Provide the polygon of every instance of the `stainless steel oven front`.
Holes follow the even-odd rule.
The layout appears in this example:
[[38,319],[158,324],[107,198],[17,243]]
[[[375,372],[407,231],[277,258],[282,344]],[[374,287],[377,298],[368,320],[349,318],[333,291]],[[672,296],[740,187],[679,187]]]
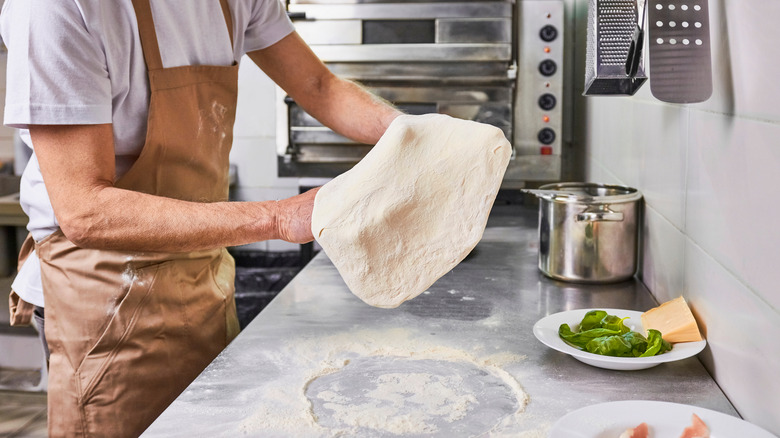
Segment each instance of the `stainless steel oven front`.
[[[559,179],[561,170],[563,71],[563,0],[477,1],[397,1],[390,3],[380,0],[347,3],[343,0],[291,0],[287,7],[297,31],[333,73],[357,82],[411,114],[440,113],[491,124],[501,128],[513,145],[513,157],[505,177],[506,184],[528,181],[554,181]],[[280,176],[333,177],[348,169],[367,153],[371,146],[356,143],[324,127],[279,89],[277,124],[278,171]]]

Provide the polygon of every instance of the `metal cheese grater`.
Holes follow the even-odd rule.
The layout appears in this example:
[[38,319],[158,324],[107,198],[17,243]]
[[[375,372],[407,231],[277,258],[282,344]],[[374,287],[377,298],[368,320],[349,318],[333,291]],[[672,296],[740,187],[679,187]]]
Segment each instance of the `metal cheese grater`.
[[583,94],[587,96],[598,95],[633,95],[647,79],[644,70],[644,64],[643,59],[639,58],[634,75],[626,75],[626,62],[634,33],[640,18],[636,0],[589,0],[588,18],[585,90]]
[[657,99],[672,103],[697,103],[708,99],[712,92],[712,79],[708,4],[707,0],[650,0],[648,6],[649,19],[648,24],[649,33],[648,42],[651,92]]

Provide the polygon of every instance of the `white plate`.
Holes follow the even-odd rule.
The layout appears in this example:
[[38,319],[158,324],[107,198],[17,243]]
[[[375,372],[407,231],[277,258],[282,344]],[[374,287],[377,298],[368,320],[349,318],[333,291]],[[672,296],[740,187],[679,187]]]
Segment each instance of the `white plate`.
[[578,349],[568,344],[559,336],[558,332],[560,325],[566,323],[576,332],[582,319],[586,313],[592,310],[605,310],[608,314],[620,317],[630,317],[623,322],[629,328],[644,335],[645,332],[641,322],[641,312],[628,310],[601,308],[603,309],[581,309],[562,312],[547,316],[536,323],[533,328],[534,336],[549,347],[570,355],[587,364],[602,368],[617,370],[637,370],[649,368],[662,363],[680,360],[694,356],[703,350],[706,344],[705,340],[696,342],[678,343],[673,344],[672,350],[656,356],[640,358],[628,357],[616,357],[600,355]]
[[550,431],[549,438],[616,438],[627,429],[636,427],[643,422],[647,423],[651,437],[680,437],[684,429],[692,424],[692,414],[696,414],[709,428],[711,438],[776,438],[772,434],[757,426],[733,416],[712,410],[689,405],[665,402],[632,400],[602,403],[581,408],[562,417],[554,424]]

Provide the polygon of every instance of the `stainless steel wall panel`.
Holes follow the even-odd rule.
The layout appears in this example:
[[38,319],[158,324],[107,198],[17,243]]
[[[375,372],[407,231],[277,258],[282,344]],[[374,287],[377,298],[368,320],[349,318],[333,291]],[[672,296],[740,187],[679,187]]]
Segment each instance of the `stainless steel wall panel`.
[[540,181],[559,180],[561,176],[561,155],[519,155],[512,158],[505,173],[504,181],[518,181],[522,182],[529,181]]
[[445,44],[450,43],[501,43],[512,44],[512,22],[511,18],[482,18],[478,19],[470,18],[462,18],[460,19],[440,19],[436,20],[436,42]]
[[[316,4],[321,5],[348,4],[364,4],[391,3],[403,5],[418,3],[422,2],[418,0],[339,0],[289,0],[289,6],[298,5],[312,5]],[[497,0],[424,0],[424,3],[491,3]]]
[[336,19],[358,19],[362,20],[381,19],[436,19],[470,17],[477,18],[512,17],[512,4],[508,2],[455,2],[437,3],[427,2],[425,3],[406,3],[402,4],[386,3],[379,3],[367,4],[363,3],[349,4],[340,3],[336,4],[311,4],[305,5],[289,4],[288,11],[295,14],[304,13],[307,20]]
[[288,112],[290,125],[293,130],[301,128],[310,127],[319,127],[323,126],[320,122],[305,111],[301,107],[296,104],[289,105]]
[[482,84],[505,83],[509,81],[507,63],[506,61],[485,62],[474,62],[465,61],[456,63],[450,62],[418,62],[410,63],[388,62],[356,63],[345,62],[333,63],[328,63],[328,68],[334,73],[345,78],[367,82],[385,82],[406,83],[411,82],[424,83],[434,81],[438,84],[450,84],[478,82]]
[[300,145],[306,144],[313,145],[346,144],[359,144],[331,130],[320,125],[319,127],[293,127],[290,131],[290,135],[292,143],[297,145],[296,149],[300,149]]
[[[563,2],[546,0],[526,0],[520,3],[520,22],[518,26],[518,67],[517,90],[515,102],[515,127],[513,143],[516,155],[540,155],[540,147],[549,146],[551,154],[559,155],[562,151],[563,102],[563,64],[564,60],[563,35]],[[543,41],[540,37],[540,30],[547,25],[556,27],[558,35],[550,41]],[[555,133],[555,140],[546,146],[539,141],[539,132],[544,129],[548,129]],[[540,99],[545,95],[553,96],[555,102],[553,107],[547,108],[540,107]],[[544,75],[540,68],[543,62],[549,62],[556,66],[554,74]],[[542,180],[552,180],[555,178],[542,178]]]
[[361,44],[362,38],[362,29],[360,20],[317,20],[315,21],[297,21],[295,26],[298,33],[307,43],[311,44],[315,42],[317,44],[338,45]]
[[301,163],[356,163],[370,150],[371,146],[361,145],[348,146],[336,144],[332,145],[308,145],[304,143],[299,145],[296,157],[297,161]]
[[502,87],[446,87],[424,86],[401,86],[399,87],[368,87],[371,91],[392,102],[439,102],[453,104],[483,104],[493,102],[499,102],[511,104],[512,90],[510,86]]
[[451,104],[440,104],[438,108],[440,113],[449,115],[458,118],[475,121],[492,125],[502,129],[507,139],[511,141],[513,128],[512,113],[512,107],[510,102],[505,103],[488,103],[477,105]]
[[476,61],[505,61],[510,62],[512,58],[512,44],[382,44],[377,45],[359,45],[355,46],[345,45],[313,45],[312,49],[323,62],[382,62],[394,61],[401,62],[429,61],[444,62]]

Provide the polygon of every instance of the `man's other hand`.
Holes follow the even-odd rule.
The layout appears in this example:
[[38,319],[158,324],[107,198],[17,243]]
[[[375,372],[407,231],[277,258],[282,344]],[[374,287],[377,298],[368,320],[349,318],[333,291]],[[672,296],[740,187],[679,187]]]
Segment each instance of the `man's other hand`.
[[294,243],[306,243],[314,240],[311,228],[312,214],[315,196],[320,188],[314,188],[302,194],[278,201],[277,203],[276,222],[276,231],[280,239]]

